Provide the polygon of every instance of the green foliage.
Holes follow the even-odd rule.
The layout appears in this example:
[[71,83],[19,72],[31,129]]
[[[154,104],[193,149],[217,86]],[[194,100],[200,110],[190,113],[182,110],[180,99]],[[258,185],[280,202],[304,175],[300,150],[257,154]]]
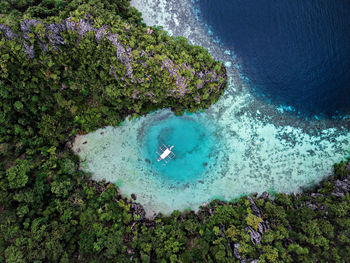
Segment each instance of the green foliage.
[[52,17],[68,17],[70,12],[83,7],[84,5],[89,4],[96,7],[96,10],[100,8],[106,10],[112,11],[124,18],[134,22],[140,23],[141,21],[139,13],[133,8],[129,8],[129,0],[112,0],[88,1],[74,0],[70,1],[64,0],[5,0],[0,2],[0,14],[10,14],[14,16],[20,16],[38,18],[42,19]]
[[339,163],[334,165],[335,175],[336,176],[342,178],[347,177],[345,176],[349,175],[349,171],[347,167],[347,162],[342,161],[342,162]]
[[24,187],[27,183],[29,179],[28,174],[30,170],[29,162],[25,160],[16,159],[14,166],[6,170],[6,174],[10,189],[16,189]]
[[263,254],[259,257],[259,261],[264,262],[278,262],[278,251],[277,249],[272,247],[273,246],[264,246],[262,249]]
[[23,110],[23,105],[20,101],[16,101],[14,104],[14,107],[16,111],[19,111]]
[[252,214],[248,214],[247,219],[246,217],[247,225],[250,226],[257,231],[258,229],[258,225],[261,221],[262,223],[262,218],[259,217]]
[[55,181],[51,183],[51,192],[60,197],[67,197],[69,193],[69,192],[73,187],[73,185],[71,181],[69,180],[65,180],[60,182],[59,181]]
[[[125,47],[130,47],[133,58],[132,68],[135,81],[126,76],[126,67],[115,55],[116,49],[105,37],[98,42],[91,32],[81,39],[76,32],[63,32],[62,36],[66,44],[60,46],[56,52],[51,45],[46,53],[41,51],[38,35],[46,40],[44,24],[38,24],[29,35],[30,43],[34,45],[35,55],[33,59],[26,57],[21,39],[7,40],[0,32],[0,258],[0,262],[239,262],[234,253],[235,246],[242,260],[259,259],[259,262],[347,262],[350,256],[350,194],[338,198],[331,193],[335,187],[334,179],[346,179],[349,175],[348,162],[342,162],[334,166],[334,176],[322,183],[315,197],[307,193],[295,196],[276,193],[274,200],[253,198],[261,213],[261,217],[254,216],[250,201],[243,197],[233,202],[214,201],[207,207],[200,208],[199,213],[174,211],[170,216],[157,215],[154,219],[145,219],[142,214],[135,212],[135,204],[120,195],[117,186],[109,183],[92,181],[86,173],[78,171],[79,160],[68,148],[74,135],[86,133],[107,125],[118,125],[129,115],[137,117],[159,108],[169,107],[177,114],[205,109],[218,99],[223,91],[211,92],[212,88],[226,85],[225,69],[221,63],[215,61],[203,47],[190,46],[184,37],[171,38],[160,27],[152,27],[153,32],[149,34],[136,8],[130,8],[128,0],[8,0],[0,2],[0,22],[9,25],[18,33],[23,18],[42,19],[43,23],[59,23],[68,16],[77,21],[91,15],[97,27],[107,24],[111,31],[118,34],[118,41]],[[168,58],[173,65],[188,81],[189,94],[169,96],[174,91],[182,89],[162,65]],[[269,222],[270,228],[262,234],[261,243],[253,246],[247,225],[258,231],[262,221]],[[209,75],[202,79],[192,72],[214,72],[220,77],[212,82]]]
[[22,263],[24,260],[24,256],[20,249],[15,246],[10,246],[6,248],[5,252],[5,256],[6,262],[13,263]]

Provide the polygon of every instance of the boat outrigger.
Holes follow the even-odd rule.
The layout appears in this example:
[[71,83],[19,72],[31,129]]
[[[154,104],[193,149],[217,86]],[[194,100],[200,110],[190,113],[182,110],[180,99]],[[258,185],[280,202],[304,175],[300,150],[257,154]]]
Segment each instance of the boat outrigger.
[[172,151],[172,150],[174,147],[174,145],[170,146],[169,144],[168,148],[164,143],[163,145],[159,146],[160,151],[162,152],[161,154],[157,152],[156,152],[159,156],[160,157],[156,160],[159,162],[162,161],[166,162],[162,165],[166,165],[169,161],[175,157],[175,155]]

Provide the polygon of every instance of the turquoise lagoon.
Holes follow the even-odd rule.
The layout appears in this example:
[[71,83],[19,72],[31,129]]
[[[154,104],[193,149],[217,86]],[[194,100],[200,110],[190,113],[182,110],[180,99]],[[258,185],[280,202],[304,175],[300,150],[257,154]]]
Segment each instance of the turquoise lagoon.
[[[153,118],[149,124],[145,127],[143,140],[141,139],[139,143],[144,151],[143,155],[148,157],[146,160],[150,165],[151,170],[155,170],[160,179],[166,181],[176,183],[185,183],[194,182],[199,179],[213,159],[214,147],[217,140],[212,127],[209,127],[197,119],[186,116],[177,117],[168,112],[167,114],[160,114],[161,118]],[[169,147],[174,144],[173,152],[177,154],[172,160],[158,162],[156,158],[160,157],[154,151],[161,153],[157,148],[163,144]]]
[[[204,203],[218,197],[227,200],[231,200],[245,194],[256,192],[271,191],[293,193],[314,185],[332,173],[332,165],[347,156],[350,148],[350,136],[347,128],[342,126],[348,125],[347,117],[343,121],[311,119],[302,119],[288,113],[288,105],[273,105],[262,101],[253,95],[240,69],[240,58],[235,55],[233,51],[224,50],[213,34],[195,18],[195,11],[189,1],[136,0],[131,3],[143,12],[145,23],[161,25],[173,35],[184,35],[194,44],[198,44],[207,48],[215,58],[225,63],[229,77],[229,87],[219,101],[203,113],[187,114],[177,117],[168,109],[161,110],[139,118],[126,119],[120,127],[107,127],[86,135],[76,137],[73,150],[80,155],[83,170],[91,173],[93,178],[97,180],[105,179],[117,184],[125,196],[136,194],[138,202],[143,205],[148,216],[161,212],[168,215],[174,210],[183,210],[189,208],[196,210]],[[173,145],[176,157],[165,166],[157,160],[158,145]]]
[[[323,129],[317,135],[309,134],[302,129],[286,125],[276,125],[267,120],[257,118],[249,112],[241,113],[242,106],[249,102],[249,95],[246,103],[229,94],[229,89],[226,96],[204,113],[200,113],[178,117],[168,110],[162,110],[137,119],[126,120],[121,127],[107,127],[83,136],[77,136],[73,147],[82,159],[82,169],[92,173],[93,178],[99,180],[104,179],[115,183],[120,187],[122,194],[129,196],[134,192],[137,196],[137,201],[144,206],[148,216],[158,212],[168,214],[175,209],[182,210],[190,207],[196,211],[200,205],[219,196],[227,201],[252,192],[274,191],[290,193],[300,191],[317,183],[331,173],[333,164],[343,159],[348,153],[350,138],[349,134],[336,128]],[[173,150],[176,156],[166,167],[158,162],[156,153],[158,145],[163,143],[175,146]]]

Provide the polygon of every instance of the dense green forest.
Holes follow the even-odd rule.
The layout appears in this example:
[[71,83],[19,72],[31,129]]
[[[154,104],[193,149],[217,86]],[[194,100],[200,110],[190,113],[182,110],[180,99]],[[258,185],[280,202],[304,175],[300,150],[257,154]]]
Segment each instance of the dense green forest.
[[254,195],[227,202],[215,200],[195,213],[174,211],[170,216],[158,215],[153,219],[146,219],[142,206],[135,201],[121,196],[117,186],[110,183],[92,181],[89,175],[79,170],[79,158],[71,152],[69,145],[76,134],[83,134],[108,125],[117,125],[129,115],[137,117],[156,109],[169,107],[178,115],[187,110],[192,112],[207,108],[219,99],[226,87],[227,76],[224,66],[213,59],[204,48],[189,45],[184,37],[172,38],[159,27],[147,27],[142,21],[140,13],[129,5],[129,0],[2,0],[0,7],[0,262],[350,262],[350,166],[345,162],[335,165],[333,176],[316,188],[294,195],[264,193],[260,196]]

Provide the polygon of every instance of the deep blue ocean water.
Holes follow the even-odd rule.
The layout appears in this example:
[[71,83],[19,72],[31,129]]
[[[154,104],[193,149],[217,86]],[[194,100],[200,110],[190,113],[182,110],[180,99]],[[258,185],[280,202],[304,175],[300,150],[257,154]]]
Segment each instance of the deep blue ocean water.
[[217,36],[227,49],[233,50],[238,57],[244,74],[248,79],[256,95],[277,105],[290,106],[303,115],[312,116],[316,115],[327,117],[349,113],[350,101],[348,94],[350,90],[350,2],[346,0],[286,0],[270,1],[248,0],[195,0],[196,8],[200,10],[199,15],[200,19],[210,27],[212,32]]

